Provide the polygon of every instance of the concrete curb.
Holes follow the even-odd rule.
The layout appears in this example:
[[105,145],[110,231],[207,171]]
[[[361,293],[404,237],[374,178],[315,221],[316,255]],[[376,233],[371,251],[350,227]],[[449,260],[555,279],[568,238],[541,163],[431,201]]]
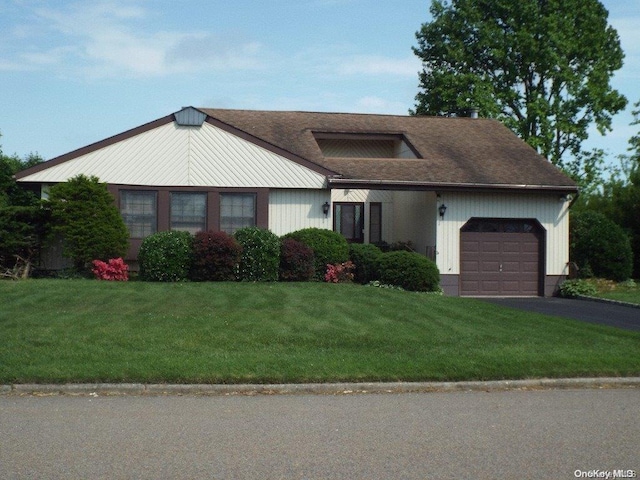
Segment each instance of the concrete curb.
[[97,383],[89,384],[28,384],[0,385],[0,395],[35,396],[141,396],[190,395],[223,396],[242,395],[246,396],[265,395],[293,395],[300,394],[327,395],[403,393],[499,391],[570,389],[640,388],[640,377],[603,377],[596,378],[543,379],[523,380],[440,382],[408,382],[362,383],[294,384],[241,384],[235,385],[183,384],[140,384],[136,383],[114,384]]
[[586,296],[582,295],[578,295],[575,299],[582,300],[591,301],[601,303],[605,303],[607,304],[623,306],[632,308],[636,308],[640,309],[640,304],[633,303],[610,299],[598,297]]

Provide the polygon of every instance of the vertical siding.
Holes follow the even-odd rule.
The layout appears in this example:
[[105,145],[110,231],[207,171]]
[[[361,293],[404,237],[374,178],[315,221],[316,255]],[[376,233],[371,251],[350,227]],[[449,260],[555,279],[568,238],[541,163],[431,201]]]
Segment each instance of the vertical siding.
[[500,218],[525,218],[538,220],[545,230],[545,271],[546,275],[566,275],[566,266],[569,259],[568,218],[568,202],[559,202],[559,195],[553,193],[543,194],[487,194],[443,193],[439,203],[445,203],[447,208],[444,220],[437,218],[437,264],[442,274],[459,274],[460,257],[460,229],[471,217]]
[[436,210],[435,205],[436,198],[434,192],[416,191],[398,191],[394,193],[393,214],[395,221],[392,241],[396,242],[400,241],[405,242],[409,240],[415,244],[416,251],[426,255],[427,247],[435,245],[435,214]]
[[380,203],[382,210],[382,240],[390,243],[396,240],[393,239],[395,229],[394,216],[394,192],[390,191],[359,189],[338,189],[332,190],[331,197],[331,202],[342,202],[365,203],[365,224],[364,235],[365,243],[369,242],[369,229],[370,203]]
[[330,190],[271,190],[269,196],[269,229],[278,236],[304,228],[312,227],[332,230],[332,217],[331,210],[326,218],[322,211],[322,205],[326,202],[330,202]]

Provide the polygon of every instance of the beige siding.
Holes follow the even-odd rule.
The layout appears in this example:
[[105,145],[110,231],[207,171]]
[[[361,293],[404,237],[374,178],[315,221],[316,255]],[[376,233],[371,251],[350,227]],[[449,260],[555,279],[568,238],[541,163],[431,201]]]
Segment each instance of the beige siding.
[[435,194],[432,192],[416,191],[399,191],[394,193],[393,213],[394,219],[394,231],[392,242],[405,242],[409,240],[415,244],[416,251],[423,254],[427,253],[427,246],[435,246]]
[[51,183],[64,181],[78,174],[95,175],[103,182],[117,184],[168,186],[202,186],[300,188],[322,188],[326,185],[324,176],[207,123],[199,127],[180,127],[173,122],[26,177],[20,181]]
[[560,202],[558,194],[477,194],[447,193],[441,195],[438,204],[443,203],[448,207],[443,221],[437,216],[437,264],[442,274],[459,274],[460,257],[460,229],[471,217],[498,218],[518,218],[537,219],[546,231],[546,263],[546,275],[562,275],[567,273],[566,266],[568,259],[568,202]]
[[322,205],[330,200],[330,194],[328,190],[272,190],[269,195],[269,229],[274,233],[280,236],[303,228],[316,227],[314,228],[332,229],[332,223],[331,210],[326,218],[322,211]]
[[394,192],[390,191],[357,189],[337,189],[331,191],[331,202],[344,202],[365,203],[365,229],[364,233],[365,243],[369,242],[369,229],[370,203],[381,203],[382,211],[382,240],[390,243],[393,241],[394,227]]

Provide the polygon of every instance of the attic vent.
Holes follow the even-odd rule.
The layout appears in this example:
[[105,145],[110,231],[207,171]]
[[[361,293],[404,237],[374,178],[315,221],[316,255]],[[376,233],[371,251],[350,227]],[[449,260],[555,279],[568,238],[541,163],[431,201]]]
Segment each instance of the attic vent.
[[184,107],[183,109],[173,115],[178,126],[202,126],[206,118],[206,114],[203,113],[196,109],[192,107]]
[[315,132],[314,135],[317,143],[322,152],[325,157],[362,158],[418,158],[415,152],[403,135],[387,134],[373,134],[369,135],[357,134],[325,133]]

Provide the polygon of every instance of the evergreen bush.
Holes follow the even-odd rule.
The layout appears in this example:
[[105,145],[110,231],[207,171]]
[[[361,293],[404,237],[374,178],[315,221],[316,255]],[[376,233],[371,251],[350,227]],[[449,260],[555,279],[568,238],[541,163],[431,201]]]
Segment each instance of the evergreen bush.
[[193,243],[194,257],[191,278],[197,281],[233,281],[237,279],[238,268],[241,257],[242,247],[233,236],[225,232],[220,232],[208,231],[206,232],[198,232],[195,236]]
[[354,276],[354,280],[362,284],[366,284],[370,282],[378,279],[378,265],[382,252],[378,247],[372,244],[358,244],[354,243],[349,245],[349,257],[355,266]]
[[315,273],[314,260],[314,254],[312,249],[303,243],[291,238],[283,238],[281,242],[281,249],[279,279],[285,281],[308,281],[312,279]]
[[392,251],[384,254],[380,257],[379,268],[379,280],[384,284],[394,285],[399,286],[406,290],[413,291],[438,291],[440,278],[438,269],[435,263],[426,257],[415,252],[401,251]]
[[193,237],[189,232],[177,231],[166,231],[156,233],[145,238],[142,243],[138,256],[140,267],[140,279],[148,281],[174,282],[187,280],[191,269],[193,258]]
[[280,254],[280,240],[278,236],[268,230],[255,227],[246,227],[236,231],[234,235],[237,242],[241,245],[242,249],[241,258],[238,271],[238,276],[240,280],[247,281],[277,281],[279,276]]
[[55,185],[50,189],[49,200],[53,226],[52,231],[63,238],[63,255],[71,259],[75,271],[90,273],[93,259],[106,260],[113,258],[124,257],[128,250],[129,234],[112,196],[104,183],[100,183],[98,177],[79,175],[65,182]]
[[340,234],[334,231],[316,228],[306,228],[285,235],[284,238],[292,238],[303,243],[312,249],[314,253],[314,267],[315,271],[314,278],[323,282],[328,264],[340,264],[346,262],[349,258],[349,245],[345,238]]
[[594,211],[573,212],[570,218],[570,259],[576,263],[579,269],[579,276],[584,277],[593,276],[618,281],[622,281],[631,277],[633,266],[633,254],[629,238],[623,229],[604,215]]

